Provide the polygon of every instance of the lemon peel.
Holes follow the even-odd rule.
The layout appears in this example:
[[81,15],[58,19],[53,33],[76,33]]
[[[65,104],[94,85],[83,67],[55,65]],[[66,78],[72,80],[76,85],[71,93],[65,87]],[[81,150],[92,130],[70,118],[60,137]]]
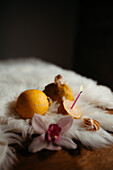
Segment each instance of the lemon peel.
[[61,103],[63,101],[63,97],[64,98],[68,100],[74,101],[73,91],[72,91],[71,87],[64,82],[63,78],[60,74],[56,76],[54,80],[54,83],[48,84],[45,88],[43,92],[48,96],[54,101],[58,101],[56,102]]

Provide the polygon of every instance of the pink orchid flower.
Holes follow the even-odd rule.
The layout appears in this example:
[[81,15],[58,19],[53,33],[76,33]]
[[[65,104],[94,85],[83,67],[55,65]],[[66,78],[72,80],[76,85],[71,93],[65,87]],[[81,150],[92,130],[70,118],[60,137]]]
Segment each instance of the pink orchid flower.
[[39,134],[41,135],[39,136],[34,138],[30,145],[29,146],[29,152],[33,152],[34,153],[39,151],[43,149],[54,150],[59,150],[63,149],[60,147],[64,147],[70,149],[76,149],[77,147],[77,146],[69,137],[63,136],[61,135],[64,133],[68,131],[72,125],[73,121],[73,118],[69,116],[65,116],[65,117],[60,119],[56,124],[50,124],[48,128],[45,118],[46,117],[36,114],[35,114],[32,119],[32,126],[38,135]]

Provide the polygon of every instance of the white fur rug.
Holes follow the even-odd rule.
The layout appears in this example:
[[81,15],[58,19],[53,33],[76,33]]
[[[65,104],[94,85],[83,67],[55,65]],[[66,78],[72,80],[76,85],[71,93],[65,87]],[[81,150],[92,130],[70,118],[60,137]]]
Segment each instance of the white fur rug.
[[[82,113],[82,117],[79,119],[74,119],[74,122],[71,128],[65,135],[78,140],[82,142],[86,146],[93,148],[99,148],[108,145],[113,142],[113,136],[106,131],[107,130],[113,132],[113,115],[108,114],[108,112],[103,110],[106,108],[113,109],[113,94],[109,88],[101,85],[97,85],[97,82],[82,76],[70,70],[66,70],[59,67],[53,64],[45,62],[39,59],[31,58],[32,59],[27,59],[4,61],[0,61],[0,123],[1,127],[0,129],[2,133],[0,133],[0,153],[1,151],[1,145],[3,144],[3,138],[8,149],[8,147],[11,142],[7,140],[13,135],[8,133],[6,129],[10,127],[10,131],[15,132],[20,132],[25,138],[28,133],[33,133],[33,130],[29,124],[30,120],[24,120],[19,117],[15,110],[15,102],[17,98],[20,93],[27,89],[33,88],[37,88],[43,90],[46,85],[53,82],[56,75],[61,74],[66,82],[68,84],[72,87],[75,98],[77,94],[81,85],[83,86],[83,92],[78,101],[77,104],[80,109]],[[90,131],[86,131],[84,127],[82,126],[83,122],[83,117],[87,117],[95,119],[100,123],[101,128],[97,131],[94,132]],[[56,114],[58,106],[59,105],[52,103],[50,107],[45,116],[46,116],[48,124],[55,122],[64,115],[60,114]],[[1,166],[4,164],[6,157],[0,156]],[[9,152],[5,147],[4,154],[8,155],[6,154]],[[10,134],[5,136],[1,138],[1,134],[6,134]],[[12,141],[12,143],[17,142],[16,139],[19,137],[15,137],[15,140]],[[7,125],[4,130],[3,126]]]

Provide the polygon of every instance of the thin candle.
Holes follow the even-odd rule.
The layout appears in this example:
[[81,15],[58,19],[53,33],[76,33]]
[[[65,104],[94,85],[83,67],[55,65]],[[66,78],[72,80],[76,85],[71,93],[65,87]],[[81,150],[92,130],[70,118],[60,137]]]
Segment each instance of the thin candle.
[[80,96],[83,91],[82,89],[83,89],[81,85],[80,90],[80,92],[79,93],[72,106],[71,107],[72,110],[74,106]]

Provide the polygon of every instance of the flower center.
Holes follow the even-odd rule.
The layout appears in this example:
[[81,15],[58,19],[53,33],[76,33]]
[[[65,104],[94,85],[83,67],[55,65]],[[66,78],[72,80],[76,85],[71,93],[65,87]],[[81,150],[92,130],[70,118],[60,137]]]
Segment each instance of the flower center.
[[50,141],[54,142],[58,142],[60,140],[61,136],[60,137],[61,127],[58,126],[58,124],[50,124],[50,125],[46,134],[47,139],[50,143]]

